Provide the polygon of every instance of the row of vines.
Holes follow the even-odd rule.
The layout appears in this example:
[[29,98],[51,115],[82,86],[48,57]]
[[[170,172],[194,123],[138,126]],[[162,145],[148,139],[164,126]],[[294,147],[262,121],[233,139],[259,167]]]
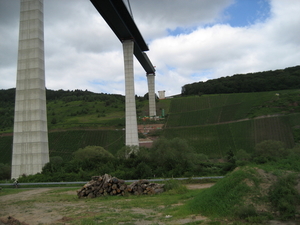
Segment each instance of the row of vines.
[[113,154],[123,147],[124,139],[124,131],[122,130],[76,130],[78,131],[57,132],[49,133],[49,144],[50,156],[59,156],[66,160],[70,160],[72,156],[72,153],[80,148],[83,148],[89,145],[93,146],[101,146]]
[[[125,142],[125,135],[123,130],[72,130],[74,131],[50,132],[48,135],[49,145],[49,149],[50,157],[59,156],[63,158],[63,160],[67,161],[72,159],[72,153],[80,148],[84,148],[89,145],[101,146],[113,154],[122,148]],[[1,152],[0,163],[10,164],[12,156],[12,150],[13,136],[2,136],[0,139],[0,146]]]
[[248,152],[252,152],[256,143],[266,140],[276,140],[284,142],[289,149],[294,145],[294,141],[292,129],[289,123],[293,120],[297,120],[294,118],[289,118],[289,116],[284,116],[282,117],[270,117],[258,119],[254,119],[231,123],[215,125],[211,125],[176,128],[168,128],[164,130],[164,136],[168,138],[180,137],[188,140],[191,145],[195,148],[196,152],[205,154],[213,158],[223,158],[229,150],[235,151],[242,149]]
[[277,96],[275,92],[263,92],[261,93],[247,93],[231,94],[209,95],[200,96],[184,98],[172,99],[171,105],[166,127],[174,127],[202,125],[215,124],[240,120],[251,118],[251,113],[254,107],[259,107],[264,104],[264,102],[270,101]]

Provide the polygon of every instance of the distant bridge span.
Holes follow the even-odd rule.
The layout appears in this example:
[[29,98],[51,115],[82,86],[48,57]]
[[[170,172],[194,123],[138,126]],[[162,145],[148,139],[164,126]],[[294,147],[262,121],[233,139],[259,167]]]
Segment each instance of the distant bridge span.
[[151,62],[144,51],[148,51],[149,49],[141,34],[136,25],[125,4],[124,4],[123,0],[91,0],[92,3],[101,15],[121,42],[125,40],[134,40],[134,54],[137,59],[145,70],[147,74],[154,74],[155,70]]

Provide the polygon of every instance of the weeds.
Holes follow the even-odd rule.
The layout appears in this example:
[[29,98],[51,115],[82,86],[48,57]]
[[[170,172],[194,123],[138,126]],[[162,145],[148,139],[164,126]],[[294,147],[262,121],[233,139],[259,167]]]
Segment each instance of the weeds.
[[183,194],[187,192],[188,190],[185,185],[182,185],[182,183],[180,181],[171,179],[172,180],[167,180],[164,187],[165,191],[169,191],[169,194]]

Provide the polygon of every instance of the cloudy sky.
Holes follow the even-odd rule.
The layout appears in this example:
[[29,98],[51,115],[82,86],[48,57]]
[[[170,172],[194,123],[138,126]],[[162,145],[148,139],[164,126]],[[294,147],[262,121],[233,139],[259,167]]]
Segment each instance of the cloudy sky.
[[[236,74],[279,69],[300,65],[300,0],[130,0],[131,7],[134,19],[150,50],[147,54],[156,69],[156,91],[165,90],[167,96],[179,94],[183,85],[190,83]],[[89,0],[44,0],[44,19],[46,82],[46,88],[55,90],[62,89],[66,90],[85,89],[98,93],[124,94],[124,72],[122,46],[118,40]],[[20,0],[0,0],[0,90],[15,87],[17,58]],[[135,59],[135,89],[137,95],[144,95],[147,91],[146,73]]]

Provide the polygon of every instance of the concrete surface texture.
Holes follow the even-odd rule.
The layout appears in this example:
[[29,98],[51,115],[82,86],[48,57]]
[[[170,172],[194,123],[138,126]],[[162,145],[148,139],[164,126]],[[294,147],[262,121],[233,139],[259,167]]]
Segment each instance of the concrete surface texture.
[[46,100],[45,86],[44,55],[44,42],[43,19],[43,0],[21,0],[20,16],[19,39],[16,92],[14,126],[13,148],[12,161],[12,178],[17,178],[21,175],[26,174],[26,175],[35,174],[42,171],[42,167],[49,161],[48,134],[47,123]]
[[122,42],[123,48],[124,61],[125,79],[125,134],[126,146],[139,146],[138,133],[137,124],[136,105],[135,98],[134,79],[133,56],[133,52],[134,44],[133,40],[126,40]]
[[149,117],[156,116],[156,110],[155,93],[155,74],[147,74],[148,89],[149,105]]

